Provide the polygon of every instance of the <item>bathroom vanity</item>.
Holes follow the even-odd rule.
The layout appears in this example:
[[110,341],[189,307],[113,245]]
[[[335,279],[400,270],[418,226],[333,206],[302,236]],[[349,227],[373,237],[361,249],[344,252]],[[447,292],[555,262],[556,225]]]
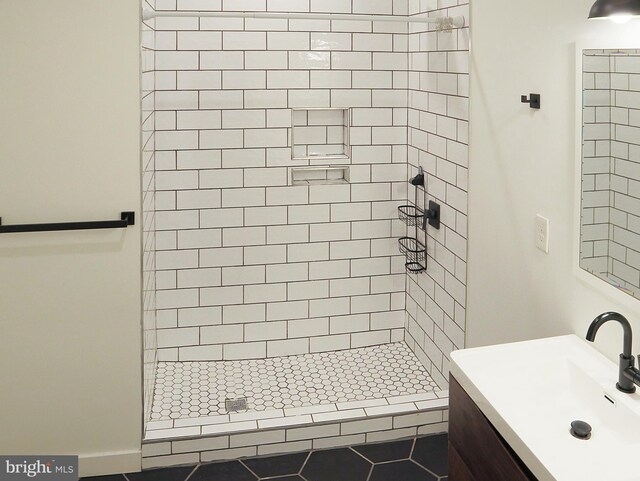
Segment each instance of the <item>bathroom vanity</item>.
[[536,479],[533,475],[483,414],[482,412],[460,385],[454,377],[450,383],[449,459],[449,479],[453,481],[480,481],[484,480],[501,481],[531,481]]
[[[618,366],[597,351],[583,339],[572,335],[452,352],[450,396],[450,422],[449,429],[450,481],[625,481],[640,480],[640,471],[628,460],[636,459],[640,444],[640,393],[626,394],[617,390]],[[587,439],[579,439],[571,429],[574,421],[587,422],[592,430]]]

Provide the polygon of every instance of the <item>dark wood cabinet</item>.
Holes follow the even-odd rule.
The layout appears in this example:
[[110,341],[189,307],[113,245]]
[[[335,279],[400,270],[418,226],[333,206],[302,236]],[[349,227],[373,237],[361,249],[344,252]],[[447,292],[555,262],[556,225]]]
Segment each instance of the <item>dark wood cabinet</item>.
[[469,396],[462,388],[455,378],[451,377],[450,388],[449,429],[449,481],[537,481],[528,469],[499,434]]

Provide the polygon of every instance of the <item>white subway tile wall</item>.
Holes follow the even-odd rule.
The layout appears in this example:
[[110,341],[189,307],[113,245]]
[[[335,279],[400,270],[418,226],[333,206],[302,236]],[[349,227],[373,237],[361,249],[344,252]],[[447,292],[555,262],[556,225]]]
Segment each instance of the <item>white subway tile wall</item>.
[[[468,86],[469,30],[467,22],[467,27],[439,33],[435,27],[412,24],[408,42],[408,100],[408,177],[416,175],[418,166],[422,166],[426,173],[426,190],[409,188],[408,199],[422,208],[430,201],[435,201],[441,205],[441,226],[439,230],[429,226],[426,233],[427,259],[426,274],[408,274],[406,303],[407,319],[405,340],[441,387],[448,386],[449,356],[452,350],[464,347],[466,296],[466,253],[468,144]],[[448,16],[469,18],[469,0],[429,2],[409,0],[409,15],[426,14],[435,17]],[[424,242],[424,235],[419,235],[420,240]]]
[[[156,169],[157,287],[159,358],[164,361],[231,360],[283,356],[376,345],[404,339],[404,326],[395,320],[405,311],[404,266],[395,241],[401,231],[395,209],[407,199],[408,25],[380,22],[221,18],[159,18],[156,22]],[[158,10],[211,10],[306,11],[336,13],[408,14],[407,0],[385,0],[373,3],[344,1],[336,2],[255,1],[233,2],[165,0],[157,4]],[[302,185],[291,185],[290,168],[337,163],[349,165],[348,184],[344,173],[331,185],[318,185],[313,179]],[[350,110],[312,110],[299,114],[295,137],[303,155],[292,161],[292,109],[354,109]],[[339,154],[341,158],[322,161],[317,154]],[[353,127],[345,129],[352,111]],[[452,57],[451,66],[461,63]]]
[[[141,22],[141,76],[142,148],[141,153],[143,210],[142,214],[143,234],[142,240],[143,250],[143,317],[142,321],[143,335],[143,356],[144,384],[143,388],[144,406],[144,425],[145,429],[151,416],[157,364],[156,271],[155,251],[156,247],[155,231],[156,227],[155,211],[156,207],[155,188],[155,131],[156,127],[155,102],[155,50],[156,40],[153,20]],[[152,11],[156,0],[142,0],[142,7]]]
[[581,228],[581,265],[614,283],[635,292],[640,288],[640,254],[637,247],[640,239],[640,224],[637,214],[640,203],[640,99],[640,50],[589,50],[584,53],[583,72],[584,104],[583,113],[582,205]]

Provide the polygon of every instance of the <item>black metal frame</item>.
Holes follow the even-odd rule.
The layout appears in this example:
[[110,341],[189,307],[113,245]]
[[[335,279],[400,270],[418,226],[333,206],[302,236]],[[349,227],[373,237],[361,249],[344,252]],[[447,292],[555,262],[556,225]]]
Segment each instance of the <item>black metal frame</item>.
[[129,212],[121,212],[121,216],[120,220],[106,221],[89,221],[79,222],[57,223],[30,224],[12,225],[7,225],[3,226],[0,219],[0,233],[14,233],[33,232],[56,231],[79,230],[110,229],[125,228],[135,224],[135,213],[131,211]]

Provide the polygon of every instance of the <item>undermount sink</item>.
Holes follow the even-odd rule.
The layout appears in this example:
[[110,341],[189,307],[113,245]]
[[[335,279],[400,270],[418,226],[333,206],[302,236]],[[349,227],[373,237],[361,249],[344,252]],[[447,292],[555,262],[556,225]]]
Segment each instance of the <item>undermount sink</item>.
[[[625,394],[616,390],[615,385],[618,378],[618,366],[577,336],[573,335],[458,351],[452,354],[451,373],[474,401],[497,430],[540,481],[625,481],[640,480],[640,471],[635,466],[640,447],[640,394]],[[589,440],[578,439],[571,434],[571,423],[576,420],[587,422],[593,428]]]

